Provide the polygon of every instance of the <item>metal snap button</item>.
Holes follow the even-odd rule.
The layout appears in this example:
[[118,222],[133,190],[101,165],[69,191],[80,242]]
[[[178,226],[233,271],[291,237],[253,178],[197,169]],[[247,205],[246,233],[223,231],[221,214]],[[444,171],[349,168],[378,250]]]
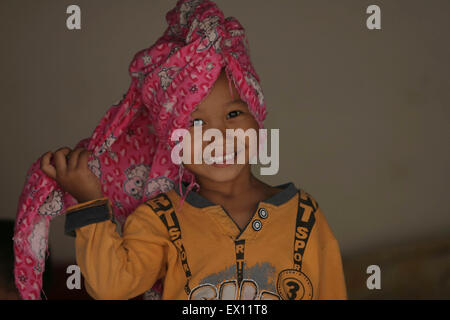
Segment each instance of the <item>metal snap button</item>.
[[260,208],[258,211],[258,216],[259,214],[260,218],[265,219],[268,217],[268,213],[266,209],[264,208]]
[[259,231],[262,227],[262,224],[260,220],[254,220],[252,224],[252,226],[255,231]]

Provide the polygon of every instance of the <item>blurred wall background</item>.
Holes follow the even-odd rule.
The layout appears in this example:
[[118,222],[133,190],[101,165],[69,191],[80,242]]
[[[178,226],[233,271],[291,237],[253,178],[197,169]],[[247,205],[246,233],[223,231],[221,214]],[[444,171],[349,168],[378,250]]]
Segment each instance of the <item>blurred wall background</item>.
[[[276,185],[290,180],[314,196],[320,204],[341,247],[350,298],[374,299],[395,298],[450,298],[450,206],[448,201],[450,152],[449,147],[450,85],[449,0],[434,1],[296,0],[261,1],[216,0],[225,15],[237,17],[247,31],[253,64],[261,79],[268,108],[267,128],[280,128],[280,169],[278,175],[261,177],[265,181]],[[89,137],[106,110],[126,92],[130,83],[127,67],[136,52],[153,44],[166,28],[165,13],[175,5],[176,0],[91,1],[39,0],[2,0],[0,4],[1,66],[0,89],[2,97],[0,136],[2,148],[0,217],[14,219],[27,170],[43,153],[64,146],[72,147],[81,139]],[[51,258],[60,268],[75,263],[73,239],[63,235],[64,216],[53,219],[50,231]],[[66,28],[66,9],[71,3],[81,6],[82,30],[71,31]],[[381,30],[367,30],[365,9],[373,3],[381,7]],[[380,265],[382,275],[382,290],[368,290],[366,267],[372,264]]]

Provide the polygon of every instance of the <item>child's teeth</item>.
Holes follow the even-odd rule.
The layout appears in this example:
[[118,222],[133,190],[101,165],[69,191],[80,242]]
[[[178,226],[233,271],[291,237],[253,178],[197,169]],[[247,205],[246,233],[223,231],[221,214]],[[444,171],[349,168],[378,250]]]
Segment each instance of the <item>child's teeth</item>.
[[227,160],[235,158],[234,157],[234,153],[231,153],[229,154],[224,157],[215,157],[211,158],[212,162],[220,162],[221,159],[224,164]]
[[230,154],[225,156],[225,160],[228,160],[233,158],[234,156],[234,154]]

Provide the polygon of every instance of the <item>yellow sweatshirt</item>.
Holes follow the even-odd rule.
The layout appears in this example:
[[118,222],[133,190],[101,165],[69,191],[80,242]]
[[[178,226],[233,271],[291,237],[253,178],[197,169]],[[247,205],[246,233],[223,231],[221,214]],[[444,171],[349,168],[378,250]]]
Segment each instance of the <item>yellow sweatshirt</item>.
[[112,221],[111,206],[107,197],[75,205],[68,209],[66,217],[66,234],[76,235],[76,260],[85,279],[86,290],[94,299],[129,299],[140,295],[152,287],[158,279],[162,279],[164,288],[162,299],[288,299],[292,300],[309,299],[347,299],[347,295],[339,245],[316,201],[307,192],[297,189],[291,182],[277,187],[283,190],[268,199],[259,203],[256,211],[245,229],[241,231],[222,206],[213,203],[190,190],[181,209],[177,210],[180,196],[176,190],[160,194],[138,206],[125,222],[122,237],[116,230],[116,224]]

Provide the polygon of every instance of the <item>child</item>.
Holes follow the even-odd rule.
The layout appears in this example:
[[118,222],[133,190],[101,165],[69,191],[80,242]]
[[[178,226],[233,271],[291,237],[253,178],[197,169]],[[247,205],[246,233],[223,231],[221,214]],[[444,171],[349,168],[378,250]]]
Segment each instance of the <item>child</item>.
[[[201,164],[183,163],[173,189],[161,192],[140,204],[126,220],[121,235],[116,231],[111,201],[102,191],[101,181],[88,168],[89,150],[62,148],[54,154],[55,166],[50,163],[51,152],[42,157],[41,169],[80,202],[67,210],[66,233],[76,235],[76,259],[84,276],[87,292],[96,299],[130,299],[144,293],[160,279],[163,283],[162,299],[290,299],[346,299],[346,289],[338,244],[318,204],[309,194],[290,183],[272,187],[258,180],[251,172],[249,142],[245,140],[245,164],[236,164],[238,150],[234,149],[234,164]],[[190,65],[191,57],[206,51],[216,54],[216,61],[209,55],[203,56],[196,68],[202,72],[215,71],[210,88],[197,81],[195,86],[189,81],[180,86],[183,67],[165,65],[141,78],[142,96],[143,102],[151,109],[150,114],[169,112],[174,116],[172,123],[180,123],[192,133],[196,125],[204,129],[215,128],[224,133],[226,129],[261,129],[265,114],[263,99],[256,73],[244,71],[236,64],[249,65],[246,44],[242,39],[243,29],[238,29],[235,20],[225,18],[211,1],[178,1],[176,9],[168,13],[169,23],[175,15],[178,22],[169,27],[170,35],[176,37],[183,35],[186,46],[170,53]],[[175,145],[168,140],[174,127],[167,124],[165,116],[151,116],[158,135],[157,146],[167,153]],[[183,86],[194,93],[201,87],[204,93],[195,100],[182,91]],[[220,59],[227,47],[234,48],[225,58]],[[149,63],[155,58],[149,55],[144,60]],[[186,72],[186,77],[195,78],[195,74]],[[186,172],[191,179],[185,184]],[[241,36],[240,40],[233,38],[233,34]],[[177,79],[177,85],[171,85]]]

